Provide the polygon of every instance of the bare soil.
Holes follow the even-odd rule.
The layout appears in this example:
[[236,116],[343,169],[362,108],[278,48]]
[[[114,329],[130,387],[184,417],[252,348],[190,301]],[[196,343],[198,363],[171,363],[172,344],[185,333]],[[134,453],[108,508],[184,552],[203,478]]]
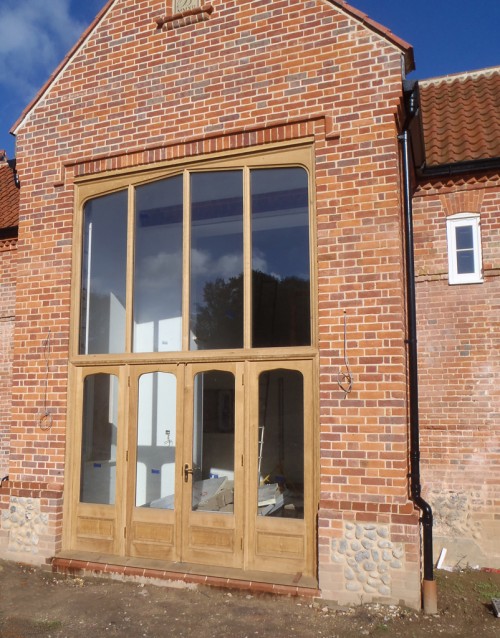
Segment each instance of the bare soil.
[[500,574],[475,571],[441,572],[437,573],[439,605],[439,613],[432,617],[403,607],[368,604],[351,608],[333,608],[323,601],[312,603],[304,599],[250,594],[205,587],[160,586],[92,577],[71,578],[53,574],[43,570],[0,561],[0,638],[99,638],[107,636],[147,637],[260,638],[311,638],[355,638],[359,636],[420,638],[437,636],[459,638],[500,638],[500,618],[494,617],[490,598],[500,598]]

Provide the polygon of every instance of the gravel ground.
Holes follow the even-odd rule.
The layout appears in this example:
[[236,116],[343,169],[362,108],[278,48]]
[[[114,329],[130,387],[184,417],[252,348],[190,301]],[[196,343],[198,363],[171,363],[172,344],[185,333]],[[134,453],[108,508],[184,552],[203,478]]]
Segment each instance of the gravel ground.
[[304,599],[242,593],[207,587],[163,586],[90,577],[68,578],[38,569],[0,561],[0,638],[100,638],[105,636],[150,637],[192,637],[200,635],[204,638],[274,638],[287,637],[356,638],[360,636],[419,638],[436,636],[459,638],[500,638],[500,619],[494,616],[490,603],[492,597],[500,597],[500,574],[471,571],[438,573],[439,614],[428,617],[417,611],[395,606],[367,605],[350,608],[333,608],[325,602],[313,603]]

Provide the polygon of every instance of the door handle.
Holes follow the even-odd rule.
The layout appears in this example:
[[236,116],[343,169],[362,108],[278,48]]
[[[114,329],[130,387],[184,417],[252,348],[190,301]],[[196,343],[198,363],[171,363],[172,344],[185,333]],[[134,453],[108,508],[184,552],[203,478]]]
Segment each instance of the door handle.
[[192,467],[191,469],[189,466],[190,465],[186,463],[184,466],[184,481],[187,482],[188,482],[189,478],[189,474],[191,474],[192,475],[194,471]]

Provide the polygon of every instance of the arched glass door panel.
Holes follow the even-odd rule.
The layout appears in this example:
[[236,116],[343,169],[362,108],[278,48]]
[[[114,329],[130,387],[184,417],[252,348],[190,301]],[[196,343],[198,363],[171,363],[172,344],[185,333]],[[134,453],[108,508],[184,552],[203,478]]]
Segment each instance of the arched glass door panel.
[[300,371],[281,369],[262,372],[259,377],[258,465],[258,516],[304,518],[304,391],[303,377]]
[[176,465],[176,442],[177,438],[176,423],[176,396],[177,388],[175,375],[170,373],[154,372],[141,375],[139,381],[138,398],[136,475],[136,507],[146,507],[160,509],[174,509]]
[[193,453],[192,511],[197,511],[230,513],[234,513],[234,470],[235,442],[235,380],[232,372],[218,371],[209,371],[196,374],[194,380],[194,394]]
[[118,379],[115,375],[100,373],[86,376],[84,382],[82,442],[81,456],[80,493],[80,502],[98,504],[115,504],[116,492],[116,473],[118,418]]

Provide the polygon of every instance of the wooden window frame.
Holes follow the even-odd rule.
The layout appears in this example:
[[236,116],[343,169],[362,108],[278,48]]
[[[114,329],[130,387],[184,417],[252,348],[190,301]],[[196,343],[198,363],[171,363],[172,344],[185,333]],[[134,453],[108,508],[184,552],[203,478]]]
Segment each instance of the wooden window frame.
[[[450,285],[478,283],[483,283],[482,266],[481,236],[480,225],[480,215],[471,213],[460,213],[449,217],[446,219],[447,229],[448,265],[448,279]],[[455,230],[459,227],[472,227],[474,262],[475,265],[474,272],[470,273],[458,274],[458,268],[456,238]]]
[[[284,357],[288,353],[296,355],[300,352],[311,355],[317,351],[317,314],[316,229],[313,146],[311,137],[296,142],[257,147],[243,151],[205,156],[178,161],[164,162],[137,168],[77,178],[75,185],[73,264],[71,313],[70,362],[82,365],[101,363],[115,364],[119,361],[142,363],[167,360],[200,360],[240,359],[255,355]],[[249,173],[251,169],[268,168],[286,168],[301,167],[308,173],[309,197],[310,320],[311,330],[311,340],[309,345],[299,346],[251,348],[251,234]],[[189,350],[189,291],[190,226],[189,175],[194,172],[232,170],[243,170],[244,227],[244,348],[229,350]],[[170,352],[133,353],[133,280],[135,187],[178,175],[184,174],[184,220],[182,322],[182,350]],[[125,352],[117,354],[80,354],[79,350],[83,225],[85,203],[93,198],[113,193],[128,188],[128,226],[126,293],[126,341]]]

